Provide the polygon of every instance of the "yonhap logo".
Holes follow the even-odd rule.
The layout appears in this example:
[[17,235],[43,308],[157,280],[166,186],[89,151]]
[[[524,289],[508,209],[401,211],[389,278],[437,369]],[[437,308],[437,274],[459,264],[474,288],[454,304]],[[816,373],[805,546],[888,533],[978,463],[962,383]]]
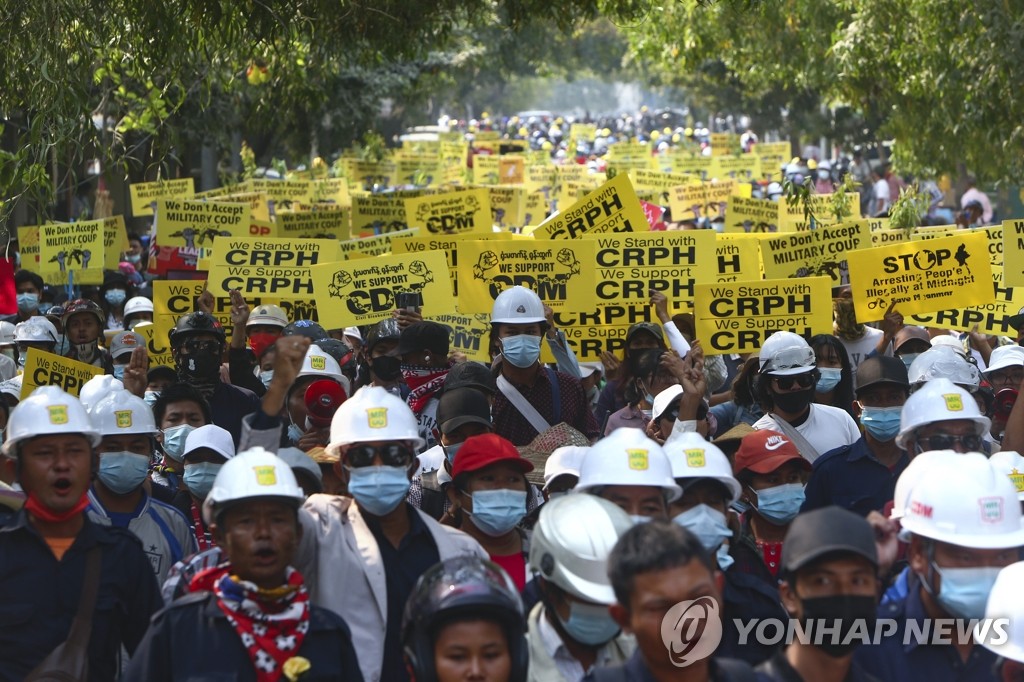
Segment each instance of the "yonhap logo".
[[715,598],[704,596],[697,599],[677,603],[665,614],[661,626],[662,639],[672,664],[678,667],[686,667],[711,655],[721,642],[723,630],[719,604]]

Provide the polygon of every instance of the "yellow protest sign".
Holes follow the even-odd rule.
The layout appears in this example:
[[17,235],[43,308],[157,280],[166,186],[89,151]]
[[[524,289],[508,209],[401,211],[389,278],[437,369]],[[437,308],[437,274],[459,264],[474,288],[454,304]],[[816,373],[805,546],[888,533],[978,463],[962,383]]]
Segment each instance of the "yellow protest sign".
[[468,239],[473,240],[478,240],[485,237],[489,240],[494,239],[508,239],[512,237],[511,233],[490,233],[486,235],[467,233],[459,235],[437,236],[406,236],[393,238],[391,242],[391,252],[396,255],[409,253],[414,254],[435,251],[443,252],[446,257],[451,279],[453,295],[458,296],[457,276],[458,254],[458,244]]
[[988,236],[983,231],[925,241],[917,241],[856,251],[848,254],[851,285],[857,319],[865,322],[882,319],[890,305],[894,304],[903,315],[990,303],[993,299],[992,270],[988,256]]
[[428,154],[417,154],[405,153],[395,159],[397,183],[401,185],[424,187],[438,184],[443,180],[440,162],[436,153]]
[[233,203],[246,203],[249,207],[249,218],[253,221],[270,222],[269,199],[266,194],[259,192],[241,192],[239,193],[231,193],[209,198],[210,201],[217,201]]
[[673,221],[695,220],[725,215],[729,197],[735,193],[736,184],[732,179],[703,183],[696,183],[674,187],[671,191],[669,201]]
[[491,206],[493,224],[506,229],[522,227],[525,223],[526,190],[521,186],[506,186],[496,185],[488,188]]
[[758,156],[782,156],[789,158],[793,156],[791,143],[787,141],[782,141],[778,142],[759,142],[754,145],[752,153]]
[[277,214],[275,223],[277,236],[291,238],[307,238],[345,240],[350,238],[349,227],[351,212],[347,207],[339,210],[316,210],[304,212],[282,212]]
[[587,297],[598,307],[621,305],[648,306],[652,290],[664,292],[671,308],[687,310],[694,294],[693,286],[697,282],[711,282],[716,280],[716,262],[709,256],[715,251],[715,233],[709,230],[692,231],[653,232],[633,235],[612,234],[592,236],[598,246],[594,261],[585,265],[583,269],[596,271],[595,289]]
[[381,256],[372,259],[330,263],[311,268],[317,302],[321,304],[320,321],[327,328],[343,328],[347,326],[370,324],[388,318],[397,307],[396,298],[399,293],[417,293],[421,295],[423,316],[449,313],[455,310],[455,301],[451,290],[447,264],[443,253],[434,251],[421,254]]
[[1015,287],[1019,286],[1024,287],[1024,220],[1010,220],[1003,223],[1004,283],[1008,286]]
[[450,351],[464,353],[469,360],[490,364],[491,359],[488,346],[491,327],[489,314],[478,313],[473,315],[453,314],[433,315],[426,319],[443,325],[449,329]]
[[730,194],[727,198],[724,231],[731,233],[773,233],[778,232],[778,214],[779,208],[777,203],[769,200],[746,198]]
[[[38,387],[56,385],[66,392],[77,397],[82,387],[87,381],[95,376],[104,374],[103,368],[42,351],[34,347],[30,347],[27,354],[22,379],[21,401],[26,398]],[[54,417],[53,411],[60,406],[50,406],[51,421]],[[65,412],[64,419],[68,417]]]
[[174,362],[170,352],[169,343],[166,337],[162,340],[158,339],[156,333],[156,326],[151,322],[141,322],[136,324],[132,331],[141,335],[145,340],[148,352],[148,357],[151,368],[155,366],[165,366],[174,367]]
[[584,311],[594,309],[595,272],[586,266],[595,262],[597,242],[591,240],[575,241],[569,244],[563,241],[546,240],[528,241],[487,241],[465,240],[458,244],[459,313],[491,313],[494,300],[501,291],[517,284],[534,290],[546,304],[556,311]]
[[700,284],[695,287],[695,303],[694,314],[696,335],[702,342],[705,354],[756,353],[765,339],[777,331],[790,331],[805,337],[832,332],[832,306],[831,285],[827,277],[811,277],[807,278],[708,284]]
[[713,157],[733,154],[741,148],[739,134],[724,132],[722,133],[710,133],[710,143]]
[[391,254],[393,240],[407,237],[415,237],[420,233],[417,227],[412,229],[397,231],[373,237],[368,237],[346,240],[339,243],[339,250],[341,258],[345,260],[350,260]]
[[356,236],[376,235],[408,229],[408,225],[406,221],[405,198],[393,193],[381,195],[352,196],[351,235]]
[[547,218],[550,212],[550,203],[545,194],[538,192],[526,194],[524,209],[524,214],[522,222],[522,226],[536,226]]
[[210,247],[216,237],[247,237],[250,220],[250,209],[248,204],[204,200],[198,201],[173,199],[157,201],[157,239],[161,246],[180,246],[188,248]]
[[529,192],[534,192],[549,193],[555,181],[555,173],[554,166],[548,165],[528,165],[525,170],[524,185]]
[[668,163],[673,173],[684,173],[693,175],[697,179],[702,181],[706,179],[713,162],[712,157],[708,157],[697,154],[685,149],[673,149],[667,155]]
[[497,155],[478,154],[473,157],[472,179],[474,184],[485,185],[498,184],[501,182],[500,175],[500,157]]
[[806,232],[784,233],[766,238],[761,241],[761,249],[765,278],[776,279],[816,276],[828,276],[833,287],[849,284],[847,258],[848,252],[871,247],[868,227],[855,223],[821,227]]
[[[806,231],[811,229],[810,221],[805,217],[805,207],[801,202],[795,201],[791,202],[784,196],[778,201],[779,211],[779,232]],[[840,221],[832,211],[833,194],[813,194],[808,197],[807,204],[817,226],[832,225],[846,220]],[[859,194],[855,192],[847,193],[849,205],[855,207],[860,205]]]
[[332,240],[275,238],[253,239],[221,239],[214,249],[208,280],[209,290],[216,295],[227,296],[232,289],[239,289],[245,297],[260,296],[284,300],[312,298],[315,294],[309,268],[318,264],[340,260],[338,243]]
[[104,260],[107,267],[112,268],[121,261],[121,256],[129,247],[127,233],[123,216],[118,215],[103,219],[104,251]]
[[759,157],[748,154],[720,156],[712,156],[713,162],[708,172],[710,176],[720,179],[732,179],[742,182],[749,182],[758,180],[761,175],[761,163]]
[[755,237],[736,237],[725,239],[720,235],[716,238],[715,249],[717,265],[717,274],[714,281],[721,282],[749,281],[761,278],[760,245],[760,240]]
[[573,239],[588,233],[633,232],[647,232],[649,228],[643,209],[627,175],[621,174],[609,180],[591,193],[568,208],[544,221],[535,232],[537,239]]
[[[67,275],[61,273],[59,269],[50,271],[41,270],[39,260],[39,226],[22,226],[18,228],[19,252],[23,268],[37,273],[43,278],[45,284],[54,286],[67,285],[68,279]],[[103,273],[102,269],[78,271],[75,276],[75,284],[102,284]]]
[[58,272],[65,283],[69,273],[75,273],[75,283],[84,283],[78,273],[101,272],[104,266],[104,219],[65,224],[52,224],[39,226],[39,267],[41,272]]
[[426,233],[447,235],[474,232],[490,232],[492,228],[492,218],[489,191],[485,188],[480,188],[425,196],[405,200],[405,210],[408,226],[422,228]]
[[129,187],[132,215],[136,217],[153,215],[156,207],[156,202],[162,199],[186,199],[195,196],[194,181],[192,177],[172,180],[142,183],[132,183]]
[[501,156],[499,163],[499,183],[504,184],[519,185],[523,184],[525,176],[525,158],[520,156]]
[[374,162],[351,159],[346,162],[346,175],[350,188],[368,192],[379,191],[397,185],[396,178],[397,170],[395,162]]

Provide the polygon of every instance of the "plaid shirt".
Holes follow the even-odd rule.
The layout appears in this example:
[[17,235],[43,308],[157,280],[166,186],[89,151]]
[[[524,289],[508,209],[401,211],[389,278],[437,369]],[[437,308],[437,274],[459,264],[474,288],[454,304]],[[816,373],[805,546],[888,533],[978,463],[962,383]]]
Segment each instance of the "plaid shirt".
[[[561,412],[559,421],[567,423],[593,441],[600,436],[598,425],[593,415],[580,381],[562,372],[554,372],[560,386]],[[539,433],[499,390],[495,395],[493,407],[493,424],[495,432],[518,446],[528,445]],[[555,425],[555,414],[551,383],[547,372],[541,368],[533,385],[515,387],[551,426]]]

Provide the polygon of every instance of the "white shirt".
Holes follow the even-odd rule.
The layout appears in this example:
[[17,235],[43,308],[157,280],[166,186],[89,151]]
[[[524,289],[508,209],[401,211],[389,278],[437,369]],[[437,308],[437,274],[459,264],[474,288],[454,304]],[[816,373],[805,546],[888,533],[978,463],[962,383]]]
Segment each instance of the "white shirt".
[[876,214],[886,210],[891,206],[891,199],[889,186],[886,180],[883,178],[873,184],[874,204],[874,209],[871,213]]
[[[541,642],[545,650],[554,662],[557,670],[563,679],[568,682],[580,682],[589,671],[585,670],[582,665],[569,651],[565,646],[560,636],[541,611],[536,623]],[[615,662],[609,644],[607,644],[598,649],[594,667],[607,667]]]
[[[853,340],[848,340],[838,336],[837,337],[846,350],[851,364],[851,371],[855,373],[859,364],[876,348],[880,340],[884,334],[881,330],[870,326],[864,326],[865,332],[861,339]],[[891,355],[891,348],[887,348],[884,355]]]
[[[861,434],[856,423],[848,413],[840,408],[815,403],[810,405],[810,412],[807,419],[794,429],[813,446],[819,456],[839,447],[851,445],[861,438]],[[778,427],[771,414],[766,414],[752,425],[755,430],[769,429],[778,431]],[[807,453],[800,453],[812,463],[816,457]]]

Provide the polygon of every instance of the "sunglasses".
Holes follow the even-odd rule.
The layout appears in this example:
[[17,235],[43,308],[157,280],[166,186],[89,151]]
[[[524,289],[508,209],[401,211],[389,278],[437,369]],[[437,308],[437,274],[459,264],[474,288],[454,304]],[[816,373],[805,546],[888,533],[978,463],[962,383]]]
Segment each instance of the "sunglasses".
[[795,384],[805,389],[815,385],[817,381],[817,372],[811,372],[809,373],[786,376],[773,376],[772,379],[776,382],[778,387],[782,390],[790,390]]
[[969,451],[975,452],[980,450],[982,443],[982,438],[974,434],[969,434],[961,436],[942,434],[937,434],[930,436],[917,438],[918,442],[924,445],[927,450],[943,450],[952,449],[955,444],[959,444],[965,449]]
[[210,353],[219,354],[221,351],[221,344],[219,341],[207,340],[199,340],[191,339],[184,342],[183,347],[191,353]]
[[379,446],[365,445],[354,445],[347,450],[345,457],[349,466],[353,468],[360,468],[374,465],[375,457],[379,455],[382,462],[385,466],[407,466],[414,456],[413,450],[399,442]]

